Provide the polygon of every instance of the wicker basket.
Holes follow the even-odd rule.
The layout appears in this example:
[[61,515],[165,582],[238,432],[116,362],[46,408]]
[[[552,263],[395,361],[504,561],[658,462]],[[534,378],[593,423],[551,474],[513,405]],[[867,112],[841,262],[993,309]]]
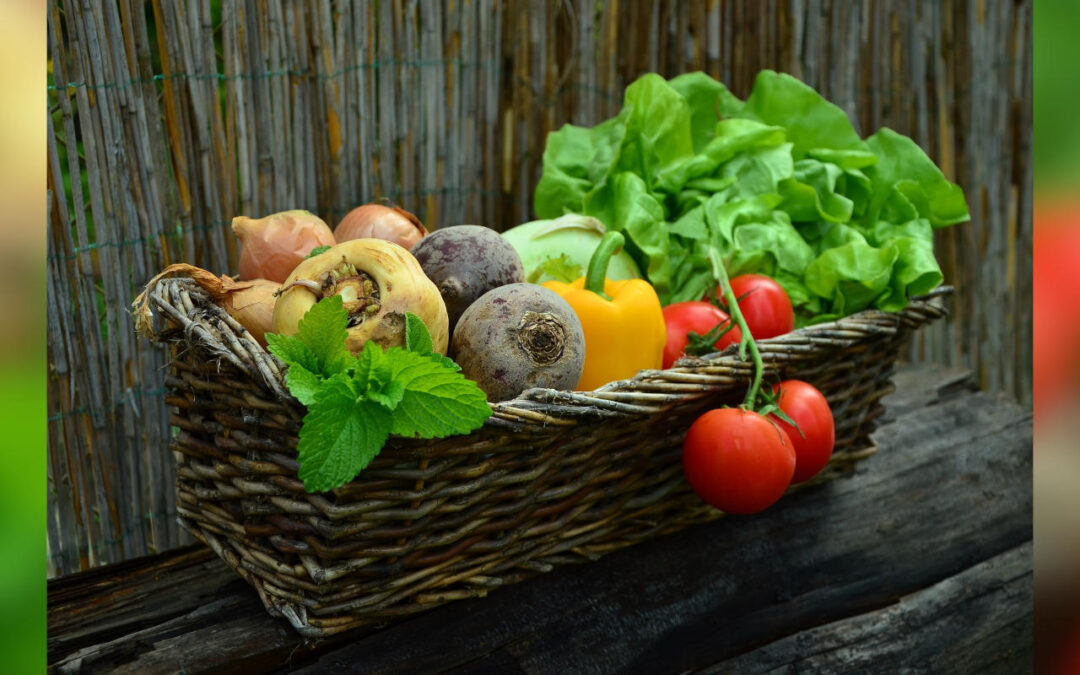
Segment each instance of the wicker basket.
[[[172,346],[171,372],[165,377],[176,433],[172,445],[178,465],[177,498],[180,523],[254,586],[271,615],[283,616],[305,637],[319,637],[423,610],[451,600],[475,597],[563,564],[595,559],[607,552],[722,515],[691,493],[681,474],[681,442],[691,421],[708,408],[740,402],[752,371],[733,351],[680,361],[679,368],[643,372],[590,393],[531,389],[515,400],[492,405],[494,415],[474,434],[432,441],[393,440],[355,481],[329,493],[308,494],[297,477],[296,443],[304,408],[284,389],[281,364],[189,279],[179,278],[160,281],[149,290],[151,306],[163,319],[153,337]],[[836,449],[828,466],[812,482],[834,479],[876,450],[870,438],[903,341],[915,328],[946,314],[940,299],[952,290],[944,286],[896,314],[869,311],[758,343],[769,374],[809,380],[827,396],[836,420]]]

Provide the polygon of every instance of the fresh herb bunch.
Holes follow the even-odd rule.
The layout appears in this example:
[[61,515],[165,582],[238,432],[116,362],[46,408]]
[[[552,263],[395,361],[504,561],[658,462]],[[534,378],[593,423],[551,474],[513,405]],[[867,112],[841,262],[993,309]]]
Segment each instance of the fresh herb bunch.
[[422,320],[411,314],[406,314],[406,348],[384,348],[369,340],[358,356],[345,349],[348,316],[338,295],[316,303],[303,317],[294,336],[266,334],[269,350],[288,365],[286,383],[290,392],[308,408],[299,433],[298,453],[299,475],[309,493],[331,490],[351,480],[379,454],[390,435],[419,438],[433,438],[468,433],[482,425],[491,412],[483,392],[475,383],[465,378],[453,360],[434,352],[430,335]]

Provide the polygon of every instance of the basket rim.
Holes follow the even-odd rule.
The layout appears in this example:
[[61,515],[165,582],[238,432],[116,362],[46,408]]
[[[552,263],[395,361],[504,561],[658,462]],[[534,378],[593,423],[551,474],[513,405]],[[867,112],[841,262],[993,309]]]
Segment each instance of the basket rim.
[[[483,426],[517,429],[524,427],[576,426],[581,416],[622,417],[654,414],[688,399],[695,399],[722,390],[748,385],[752,377],[753,363],[739,358],[737,344],[700,357],[682,357],[671,369],[643,369],[631,378],[611,382],[591,391],[566,391],[547,388],[528,388],[512,400],[488,403],[493,412]],[[288,391],[284,383],[287,366],[265,348],[190,277],[156,279],[145,289],[151,306],[158,310],[157,315],[182,328],[182,339],[176,331],[155,331],[151,325],[141,327],[149,339],[162,343],[186,341],[205,350],[211,357],[232,363],[283,402],[292,404],[301,415],[305,409]],[[756,341],[767,375],[775,374],[788,364],[815,358],[826,352],[843,349],[873,338],[894,337],[900,330],[913,329],[947,315],[944,299],[954,293],[954,287],[944,284],[923,295],[909,299],[908,305],[895,313],[871,308],[833,321],[803,327],[777,337]]]

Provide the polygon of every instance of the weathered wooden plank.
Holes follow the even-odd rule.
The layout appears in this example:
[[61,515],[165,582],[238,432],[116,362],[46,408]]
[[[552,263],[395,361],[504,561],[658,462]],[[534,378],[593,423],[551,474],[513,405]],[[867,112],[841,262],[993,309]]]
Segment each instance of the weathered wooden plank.
[[896,604],[791,635],[700,671],[704,674],[748,675],[780,672],[827,673],[864,671],[895,672],[1013,673],[1032,672],[1033,615],[1033,584],[1032,545],[1031,541],[987,560],[927,588],[898,599]]
[[[897,391],[885,401],[893,419],[876,433],[881,452],[860,464],[856,476],[788,497],[768,512],[753,518],[727,518],[612,554],[595,563],[561,569],[478,600],[457,602],[381,629],[361,631],[308,647],[284,622],[268,617],[251,590],[205,550],[132,562],[50,582],[49,663],[68,672],[197,672],[227,668],[239,673],[305,664],[330,672],[415,672],[459,667],[476,670],[676,672],[716,664],[794,633],[848,621],[893,607],[899,600],[1031,541],[1031,417],[1018,406],[972,390],[971,379],[954,371],[902,368]],[[980,635],[996,635],[1022,655],[1025,634],[1015,632],[1012,615],[992,602],[982,606]]]
[[508,653],[523,671],[534,672],[682,672],[722,661],[781,636],[892,604],[895,600],[1031,540],[1030,417],[1017,407],[999,404],[986,394],[973,394],[909,413],[879,432],[880,454],[862,464],[853,480],[836,482],[792,497],[764,517],[720,521],[608,556],[600,564],[557,572],[475,602],[460,603],[358,640],[318,660],[310,672],[416,672],[474,663],[484,653],[502,659]]

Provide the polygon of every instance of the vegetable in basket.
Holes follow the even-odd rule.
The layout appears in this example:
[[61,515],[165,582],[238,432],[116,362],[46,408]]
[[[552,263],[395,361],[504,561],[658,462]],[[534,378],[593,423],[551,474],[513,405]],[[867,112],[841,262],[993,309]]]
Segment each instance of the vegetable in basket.
[[[757,274],[743,274],[730,279],[731,286],[740,308],[755,339],[768,339],[788,333],[794,329],[794,315],[791,302],[782,286],[768,276]],[[722,290],[718,287],[715,291],[716,296],[720,298],[721,306],[727,307],[722,298]]]
[[760,512],[780,499],[789,486],[796,466],[796,454],[792,442],[787,433],[758,413],[740,408],[720,408],[706,412],[691,424],[684,441],[682,458],[684,473],[691,488],[704,501],[727,513],[745,515]]
[[639,279],[616,281],[606,278],[606,269],[611,256],[622,248],[625,239],[620,232],[606,232],[591,259],[587,275],[569,284],[553,281],[542,284],[565,299],[574,310],[582,324],[586,344],[585,365],[577,390],[592,390],[612,381],[631,377],[640,370],[661,368],[666,340],[664,318],[658,297],[649,282]]
[[[481,426],[492,413],[480,388],[462,376],[456,363],[434,351],[433,337],[428,332],[426,322],[410,312],[404,313],[403,346],[384,349],[374,340],[367,341],[357,353],[350,353],[350,316],[341,295],[332,295],[310,307],[298,323],[296,335],[267,334],[270,351],[287,365],[286,381],[289,390],[307,409],[299,434],[298,450],[299,476],[308,492],[331,490],[351,480],[381,452],[390,435],[420,438],[433,438],[468,433]],[[402,251],[397,245],[380,242]]]
[[381,204],[372,203],[359,206],[351,210],[336,227],[333,233],[338,243],[355,239],[374,238],[392,242],[409,250],[428,233],[422,222],[412,213],[398,207],[388,206]]
[[448,321],[446,309],[438,289],[425,275],[414,257],[399,245],[376,239],[358,239],[339,244],[300,263],[285,281],[274,309],[273,326],[275,334],[296,335],[302,317],[315,305],[326,298],[340,297],[348,317],[347,349],[358,354],[368,340],[372,340],[385,348],[405,345],[407,312],[415,314],[426,324],[437,352],[445,355],[448,342]]
[[796,425],[791,424],[775,416],[770,416],[773,422],[787,433],[793,444],[796,455],[796,466],[791,483],[805,482],[817,474],[828,462],[832,454],[835,442],[835,432],[834,419],[828,402],[820,391],[809,383],[799,380],[786,380],[773,387],[777,405]]
[[333,234],[325,222],[312,213],[302,210],[290,210],[273,214],[260,219],[254,219],[242,216],[235,217],[232,222],[232,230],[241,242],[239,273],[242,280],[263,279],[282,283],[296,267],[315,248],[321,246],[333,246],[336,242]]
[[703,301],[685,301],[665,306],[663,310],[666,332],[666,340],[663,356],[662,368],[667,369],[687,353],[700,354],[715,351],[721,351],[729,345],[740,342],[741,336],[740,330],[731,323],[728,315],[713,304]]
[[265,333],[271,329],[273,312],[278,284],[264,279],[256,279],[248,281],[235,281],[227,275],[218,276],[207,270],[185,263],[175,263],[168,266],[148,282],[145,288],[135,299],[132,306],[137,331],[146,335],[152,335],[152,314],[150,308],[149,290],[163,278],[181,275],[189,277],[206,292],[262,346],[266,346]]
[[412,250],[423,271],[436,285],[445,303],[449,318],[449,329],[451,336],[459,319],[468,306],[490,290],[507,284],[524,282],[524,273],[520,258],[512,246],[492,229],[477,225],[458,225],[438,229],[420,241]]
[[[548,281],[559,281],[568,283],[583,275],[591,257],[606,230],[602,222],[593,217],[570,213],[552,220],[540,220],[522,224],[503,232],[502,236],[514,246],[521,258],[527,282],[539,284]],[[606,275],[612,280],[641,279],[642,274],[630,254],[624,250],[612,256]]]
[[723,84],[700,72],[665,80],[657,74],[646,74],[627,87],[621,113],[591,128],[566,125],[548,136],[534,202],[538,218],[556,218],[565,213],[579,213],[600,219],[608,229],[625,233],[628,249],[666,304],[702,298],[716,283],[709,251],[716,248],[731,275],[760,272],[776,280],[787,292],[795,308],[797,326],[835,319],[871,306],[893,312],[906,306],[908,297],[930,291],[943,280],[933,253],[933,230],[969,219],[961,188],[947,180],[914,141],[885,127],[863,141],[844,112],[794,77],[763,70],[746,101],[736,98]]
[[492,402],[512,399],[531,386],[564,390],[573,389],[581,378],[586,358],[586,344],[581,322],[571,306],[556,293],[544,287],[526,283],[516,283],[499,287],[486,293],[466,309],[452,335],[451,353],[460,366],[465,377],[475,381]]

